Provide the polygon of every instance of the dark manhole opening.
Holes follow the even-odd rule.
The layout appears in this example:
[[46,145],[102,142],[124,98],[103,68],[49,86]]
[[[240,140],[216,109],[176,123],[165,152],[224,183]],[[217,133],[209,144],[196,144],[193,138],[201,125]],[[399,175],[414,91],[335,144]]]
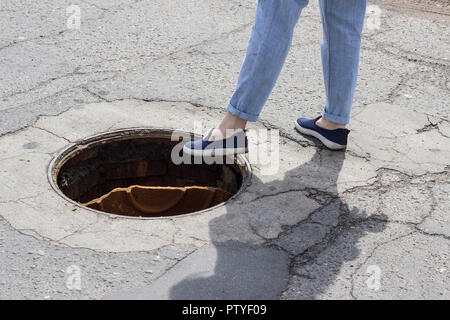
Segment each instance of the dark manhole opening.
[[188,163],[174,164],[171,158],[172,150],[183,138],[199,138],[190,133],[177,133],[179,140],[172,142],[172,130],[137,128],[115,131],[90,137],[68,146],[53,159],[49,168],[49,180],[54,189],[67,200],[86,209],[109,214],[130,217],[150,218],[181,215],[202,211],[222,204],[242,191],[250,175],[250,167],[244,156],[235,157],[233,163],[225,162],[224,164]]

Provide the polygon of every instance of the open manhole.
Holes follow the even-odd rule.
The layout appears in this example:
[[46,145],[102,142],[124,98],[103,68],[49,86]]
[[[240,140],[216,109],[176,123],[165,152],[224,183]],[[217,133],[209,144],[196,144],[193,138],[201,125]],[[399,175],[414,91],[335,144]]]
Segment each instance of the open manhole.
[[87,138],[70,145],[58,154],[51,162],[48,173],[49,180],[54,190],[67,200],[86,209],[111,215],[139,218],[151,218],[181,215],[198,212],[221,205],[242,191],[250,175],[250,167],[244,156],[237,156],[230,165],[228,160],[222,164],[211,164],[191,162],[176,164],[171,159],[172,149],[184,138],[200,138],[190,133],[179,134],[179,141],[172,141],[173,131],[162,129],[134,128],[110,132]]

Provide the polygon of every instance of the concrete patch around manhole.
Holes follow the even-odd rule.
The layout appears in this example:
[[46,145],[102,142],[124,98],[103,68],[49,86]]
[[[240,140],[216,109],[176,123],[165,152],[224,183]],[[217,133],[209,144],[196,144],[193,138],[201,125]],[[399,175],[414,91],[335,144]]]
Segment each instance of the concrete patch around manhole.
[[[285,227],[293,226],[305,219],[322,204],[322,197],[336,196],[350,188],[366,185],[376,177],[377,167],[366,158],[350,152],[333,152],[314,147],[303,147],[291,140],[279,137],[278,171],[270,175],[262,175],[263,164],[257,163],[253,164],[252,182],[244,192],[224,205],[207,211],[199,215],[143,221],[102,215],[76,206],[59,196],[48,183],[46,172],[51,159],[68,145],[78,140],[104,132],[134,127],[159,128],[174,128],[188,132],[200,132],[215,125],[223,115],[223,110],[195,106],[189,103],[167,102],[147,102],[135,100],[120,100],[86,105],[82,108],[71,109],[57,116],[42,117],[32,126],[17,132],[0,137],[0,215],[14,227],[22,232],[67,246],[114,252],[155,250],[169,244],[204,246],[211,243],[232,240],[253,244],[260,244],[278,237]],[[249,129],[266,129],[260,122],[250,124]],[[435,160],[431,168],[438,170],[443,165]],[[193,119],[201,119],[201,127]],[[357,130],[363,135],[362,127]]]

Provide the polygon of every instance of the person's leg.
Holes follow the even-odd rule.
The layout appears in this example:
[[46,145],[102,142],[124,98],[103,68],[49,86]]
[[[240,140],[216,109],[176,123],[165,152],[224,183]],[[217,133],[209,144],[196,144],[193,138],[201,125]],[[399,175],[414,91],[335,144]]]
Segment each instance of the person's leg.
[[322,53],[323,73],[327,99],[325,107],[323,111],[322,118],[317,121],[317,125],[327,129],[333,129],[345,127],[349,122],[350,118],[350,113],[354,95],[358,72],[360,52],[361,37],[364,21],[366,6],[366,0],[319,0],[323,27],[323,42],[321,46]]
[[349,130],[344,127],[350,121],[350,113],[354,95],[358,71],[362,28],[364,23],[366,0],[319,0],[323,25],[323,40],[321,48],[322,52],[323,74],[327,100],[321,117],[315,119],[301,118],[297,119],[295,127],[300,133],[318,138],[328,148],[338,150],[346,148]]
[[240,72],[235,90],[227,108],[227,113],[223,120],[213,131],[210,140],[221,139],[231,129],[244,129],[247,121],[256,121],[276,82],[286,58],[292,42],[293,31],[303,8],[308,4],[308,0],[258,0],[254,23],[246,55]]

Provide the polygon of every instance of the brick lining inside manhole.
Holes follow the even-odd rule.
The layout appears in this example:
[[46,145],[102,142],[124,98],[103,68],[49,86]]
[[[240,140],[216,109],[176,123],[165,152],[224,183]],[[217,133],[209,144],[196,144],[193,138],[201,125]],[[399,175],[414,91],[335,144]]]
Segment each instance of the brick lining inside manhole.
[[[54,189],[67,200],[87,209],[110,214],[131,217],[151,218],[180,215],[201,211],[221,204],[240,192],[245,184],[250,172],[250,167],[244,157],[238,155],[232,164],[194,164],[174,164],[171,159],[172,148],[180,141],[171,141],[172,131],[161,129],[137,129],[120,130],[91,137],[70,145],[54,158],[49,168],[49,179]],[[184,137],[193,135],[184,132]]]

